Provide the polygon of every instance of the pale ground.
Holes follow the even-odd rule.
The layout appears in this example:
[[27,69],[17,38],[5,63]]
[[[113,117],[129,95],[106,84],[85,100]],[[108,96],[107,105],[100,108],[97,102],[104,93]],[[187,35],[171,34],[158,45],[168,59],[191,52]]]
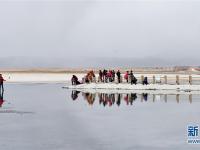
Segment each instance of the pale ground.
[[74,86],[66,86],[66,88],[73,89],[103,89],[126,90],[176,90],[188,92],[193,91],[200,91],[200,85],[177,85],[159,84],[155,84],[143,85],[141,84],[133,85],[126,83],[119,84],[111,83],[92,83],[88,84],[82,84]]
[[[65,82],[69,82],[73,74],[74,73],[33,73],[29,72],[31,73],[3,73],[3,77],[8,81],[6,82],[38,82],[36,83],[45,82],[57,82],[61,83]],[[156,74],[155,77],[157,78],[161,78],[161,80],[164,80],[164,76],[167,75],[168,79],[168,81],[170,84],[174,84],[175,82],[176,75],[174,74]],[[180,75],[180,79],[186,84],[188,83],[188,76],[190,75]],[[149,78],[149,82],[151,82],[153,75],[154,74],[143,74],[143,75],[148,77]],[[74,74],[81,80],[83,76],[84,77],[85,74],[75,73]],[[195,80],[199,80],[200,82],[200,75],[192,75],[194,81]],[[139,81],[141,77],[141,74],[135,74],[136,77]]]

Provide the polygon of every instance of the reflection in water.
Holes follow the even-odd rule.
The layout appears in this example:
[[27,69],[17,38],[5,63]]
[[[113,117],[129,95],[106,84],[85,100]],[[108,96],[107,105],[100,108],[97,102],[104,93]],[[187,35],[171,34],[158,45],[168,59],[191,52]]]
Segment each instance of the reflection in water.
[[[122,100],[126,105],[133,105],[135,100],[137,100],[139,96],[141,100],[141,102],[146,102],[149,100],[147,99],[152,99],[153,102],[163,100],[166,104],[168,101],[168,96],[174,96],[175,101],[178,103],[180,102],[180,94],[173,95],[161,94],[155,95],[157,94],[150,95],[152,94],[144,93],[139,94],[135,93],[125,93],[127,94],[121,93],[96,93],[82,92],[82,95],[89,105],[93,105],[95,101],[96,97],[100,105],[104,106],[108,106],[110,107],[114,105],[120,106],[122,104]],[[80,91],[75,91],[72,91],[71,96],[72,100],[76,100],[78,98]],[[188,97],[189,103],[192,103],[192,96],[191,93]]]
[[0,89],[0,107],[2,107],[4,102],[3,95],[4,93],[3,89],[2,92]]
[[79,95],[80,91],[72,91],[72,92],[71,96],[72,100],[76,100],[78,97],[78,93]]
[[[0,90],[0,106],[1,110],[0,108],[0,114],[21,114],[19,115],[28,114],[32,114],[35,112],[21,111],[13,110],[8,107],[5,107],[5,103],[4,103],[5,101],[3,97],[4,97],[4,90]],[[4,104],[4,107],[2,107],[3,105]],[[8,103],[6,104],[11,104],[9,103]]]

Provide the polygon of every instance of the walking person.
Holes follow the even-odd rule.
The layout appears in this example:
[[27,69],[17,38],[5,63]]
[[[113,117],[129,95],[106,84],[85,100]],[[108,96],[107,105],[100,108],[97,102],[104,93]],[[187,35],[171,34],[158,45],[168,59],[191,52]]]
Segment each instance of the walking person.
[[118,70],[116,74],[117,75],[118,83],[122,82],[120,81],[121,75],[121,74],[119,70]]

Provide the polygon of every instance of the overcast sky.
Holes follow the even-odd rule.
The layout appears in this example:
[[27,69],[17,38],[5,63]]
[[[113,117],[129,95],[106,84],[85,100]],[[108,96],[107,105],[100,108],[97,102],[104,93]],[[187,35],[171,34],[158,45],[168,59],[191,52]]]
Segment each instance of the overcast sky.
[[189,62],[193,63],[193,59],[198,59],[200,52],[200,1],[182,0],[177,1],[161,0],[116,0],[86,0],[64,0],[60,1],[48,0],[39,0],[35,1],[31,0],[0,0],[0,45],[1,57],[20,56],[31,56],[73,58],[99,57],[138,58],[156,58],[176,60],[178,58],[191,58]]

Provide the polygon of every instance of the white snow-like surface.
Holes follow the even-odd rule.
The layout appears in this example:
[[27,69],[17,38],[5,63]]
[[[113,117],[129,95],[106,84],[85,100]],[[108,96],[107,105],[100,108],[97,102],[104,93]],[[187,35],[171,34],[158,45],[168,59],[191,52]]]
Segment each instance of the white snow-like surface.
[[[70,82],[71,78],[73,74],[77,76],[80,82],[85,75],[84,73],[38,73],[32,72],[28,73],[16,72],[9,73],[11,72],[5,72],[3,73],[2,73],[4,78],[7,80],[5,81],[9,83],[18,82],[26,82],[30,83],[35,82],[57,82],[61,83]],[[164,76],[167,75],[167,79],[170,84],[175,84],[175,82],[176,74],[155,74],[156,80],[157,81],[163,80]],[[141,79],[141,75],[149,77],[148,78],[150,83],[152,82],[152,78],[154,74],[135,74],[135,76],[138,80],[139,83]],[[189,75],[179,75],[180,77],[180,82],[185,82],[183,83],[188,84]],[[200,75],[192,75],[192,79],[196,81],[193,82],[199,81],[200,77]],[[98,74],[96,74],[96,77],[98,77]],[[122,77],[124,76],[122,73]],[[200,84],[199,82],[198,84]]]
[[[70,81],[73,74],[74,73],[3,73],[3,76],[7,83],[21,83],[19,82],[27,83],[36,83],[34,82],[41,83],[57,82],[62,83],[68,82]],[[78,78],[81,79],[84,75],[85,74],[77,74]]]
[[160,84],[155,84],[143,85],[141,84],[133,85],[125,83],[118,84],[114,83],[92,83],[88,84],[83,84],[72,86],[73,85],[65,86],[65,88],[74,89],[99,89],[122,90],[173,90],[189,92],[190,91],[200,91],[200,85],[178,85]]

